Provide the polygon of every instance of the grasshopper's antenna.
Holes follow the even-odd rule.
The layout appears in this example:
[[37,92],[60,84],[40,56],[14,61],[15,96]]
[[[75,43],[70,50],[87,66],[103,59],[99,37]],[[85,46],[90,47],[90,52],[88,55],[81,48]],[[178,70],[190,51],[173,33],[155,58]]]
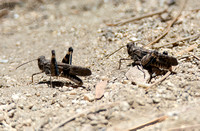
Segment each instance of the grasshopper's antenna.
[[20,65],[15,68],[17,69],[22,66],[31,62],[36,60],[38,59],[35,59],[31,60]]
[[126,46],[124,45],[122,46],[118,49],[112,53],[104,56],[107,58],[108,58],[112,55],[120,50]]

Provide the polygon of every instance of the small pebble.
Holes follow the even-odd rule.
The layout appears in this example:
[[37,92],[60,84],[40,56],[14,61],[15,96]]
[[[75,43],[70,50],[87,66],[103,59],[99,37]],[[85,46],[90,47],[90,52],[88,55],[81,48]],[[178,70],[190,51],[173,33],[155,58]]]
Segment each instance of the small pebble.
[[108,81],[109,79],[109,78],[105,76],[101,76],[101,80],[104,81]]
[[84,100],[86,100],[90,102],[92,102],[95,98],[93,94],[85,94],[84,96]]
[[10,103],[12,104],[8,105],[6,110],[9,112],[10,111],[13,109],[16,109],[16,104],[14,103]]
[[96,126],[98,123],[98,121],[94,120],[89,123],[93,126]]
[[18,104],[18,106],[20,109],[24,109],[24,105],[22,104]]
[[39,94],[41,93],[37,92],[34,94],[38,97],[41,95]]
[[2,59],[1,58],[0,63],[5,63],[3,64],[8,63],[8,60],[6,59]]
[[5,119],[4,115],[2,114],[0,114],[0,122],[4,121]]
[[161,99],[159,98],[153,98],[153,103],[157,104],[160,103]]
[[95,131],[91,125],[87,124],[85,126],[84,124],[81,128],[81,131]]
[[56,97],[58,94],[59,93],[55,92],[53,93],[53,97]]
[[126,111],[129,110],[130,106],[128,103],[128,102],[125,101],[120,104],[120,108],[122,111]]
[[15,112],[17,111],[14,110],[12,110],[8,112],[9,119],[10,118],[12,118],[13,117]]
[[122,84],[128,84],[130,82],[128,80],[124,80],[123,79]]
[[29,109],[33,109],[31,108],[35,105],[31,103],[27,106],[28,108]]
[[20,99],[20,95],[22,94],[16,93],[18,94],[13,94],[12,97],[13,101],[16,101]]
[[73,90],[74,91],[70,91],[69,94],[72,95],[77,95],[77,92]]
[[30,119],[26,119],[28,120],[24,120],[23,123],[24,126],[31,126],[32,120]]
[[26,97],[31,97],[33,95],[29,94],[26,94]]

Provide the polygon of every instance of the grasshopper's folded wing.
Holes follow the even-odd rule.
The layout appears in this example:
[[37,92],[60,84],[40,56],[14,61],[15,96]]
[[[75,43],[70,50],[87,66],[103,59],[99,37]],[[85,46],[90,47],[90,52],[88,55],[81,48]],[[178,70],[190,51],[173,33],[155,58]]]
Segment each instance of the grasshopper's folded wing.
[[92,74],[90,69],[83,67],[71,65],[63,63],[60,63],[59,61],[58,65],[59,71],[60,69],[63,73],[67,73],[71,75],[86,76],[88,76]]
[[178,65],[178,62],[176,58],[174,57],[163,54],[159,54],[158,57],[160,62],[161,61],[167,63],[172,66],[174,66]]

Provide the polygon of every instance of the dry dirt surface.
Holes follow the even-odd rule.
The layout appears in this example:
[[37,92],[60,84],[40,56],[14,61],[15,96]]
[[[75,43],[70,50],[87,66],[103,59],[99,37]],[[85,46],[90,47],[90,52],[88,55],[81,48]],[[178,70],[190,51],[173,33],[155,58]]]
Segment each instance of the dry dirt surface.
[[[175,71],[176,73],[169,76],[161,83],[147,90],[144,88],[134,84],[131,80],[127,78],[127,73],[132,67],[128,66],[132,61],[124,61],[120,69],[118,69],[119,63],[119,59],[128,57],[127,48],[122,49],[108,58],[104,57],[131,41],[135,41],[139,47],[146,45],[155,39],[164,32],[167,26],[178,13],[185,0],[74,0],[0,0],[1,10],[8,11],[0,15],[0,106],[0,130],[26,130],[30,131],[35,130],[98,131],[147,130],[177,130],[181,129],[190,130],[200,130],[200,60],[198,59],[200,50],[199,46],[200,40],[198,36],[185,40],[176,42],[167,46],[159,47],[168,43],[200,33],[200,0],[188,0],[180,16],[170,29],[167,35],[154,45],[149,47],[149,49],[156,48],[159,52],[168,51],[169,55],[175,56],[179,63]],[[61,61],[70,46],[74,48],[72,64],[88,68],[92,71],[92,75],[85,77],[80,77],[84,82],[83,86],[74,88],[74,83],[65,78],[56,77],[52,77],[52,81],[65,84],[52,87],[48,84],[49,76],[42,74],[34,76],[34,80],[31,84],[31,75],[40,71],[36,61],[30,63],[16,69],[18,65],[43,55],[49,60],[51,57],[51,50],[55,50],[57,61]],[[167,12],[127,23],[123,25],[109,26],[107,24],[116,22],[144,15],[153,12],[162,10],[166,8]],[[174,54],[191,46],[192,45],[197,45],[195,48],[178,56]],[[151,80],[151,84],[163,77],[157,76]],[[99,94],[95,96],[96,84],[102,82],[97,86]],[[4,1],[11,2],[11,4],[5,4]],[[98,101],[95,97],[99,97]]]

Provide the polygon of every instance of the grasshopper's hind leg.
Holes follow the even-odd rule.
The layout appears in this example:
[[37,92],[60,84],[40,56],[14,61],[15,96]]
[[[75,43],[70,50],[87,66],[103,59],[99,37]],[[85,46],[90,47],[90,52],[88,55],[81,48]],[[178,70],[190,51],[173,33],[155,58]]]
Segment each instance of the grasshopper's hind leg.
[[68,50],[67,54],[65,56],[62,60],[62,63],[70,64],[71,66],[72,62],[72,58],[73,48],[71,46]]

